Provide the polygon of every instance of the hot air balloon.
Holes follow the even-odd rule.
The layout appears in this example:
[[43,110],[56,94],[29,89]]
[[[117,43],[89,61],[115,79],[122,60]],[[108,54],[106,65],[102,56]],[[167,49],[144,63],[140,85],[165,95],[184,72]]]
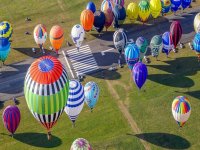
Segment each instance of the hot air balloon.
[[24,93],[27,104],[30,111],[36,120],[38,121],[47,129],[48,133],[48,139],[52,138],[51,137],[51,130],[52,128],[56,123],[64,110],[65,106],[67,102],[69,89],[69,82],[67,73],[64,67],[58,59],[54,57],[50,56],[43,56],[34,61],[31,65],[28,70],[25,78],[24,89]]
[[114,3],[122,6],[123,8],[124,6],[124,2],[125,4],[124,0],[113,0]]
[[69,85],[69,94],[67,103],[65,109],[66,114],[68,115],[73,124],[74,126],[75,124],[75,122],[78,116],[82,110],[84,105],[84,89],[80,82],[79,82],[75,80],[70,80]]
[[174,12],[176,12],[180,6],[181,4],[181,0],[171,0],[171,10]]
[[150,43],[151,53],[153,57],[156,57],[156,60],[159,54],[162,49],[163,44],[162,43],[162,36],[160,35],[156,35],[154,36],[153,36]]
[[[34,39],[36,43],[40,48],[42,50],[43,50],[43,46],[47,38],[47,32],[46,27],[42,24],[38,24],[34,29],[33,36],[34,34]],[[44,51],[43,52],[44,54]]]
[[138,37],[136,41],[136,44],[140,51],[140,60],[141,62],[144,57],[147,51],[148,43],[148,41],[143,37]]
[[161,0],[162,11],[162,15],[163,15],[169,12],[171,7],[171,1],[169,0]]
[[91,1],[87,4],[86,9],[91,10],[94,14],[96,10],[96,8],[95,4]]
[[104,25],[106,28],[106,32],[107,30],[110,26],[111,26],[114,19],[114,15],[112,11],[113,10],[109,8],[105,10],[104,9],[105,21],[105,25]]
[[50,36],[50,41],[52,46],[58,55],[58,51],[61,47],[64,39],[64,32],[62,28],[58,25],[56,25],[52,27],[50,31],[49,38]]
[[127,16],[129,19],[131,23],[133,23],[137,20],[139,11],[138,6],[137,4],[132,2],[132,3],[129,4],[126,11]]
[[180,41],[182,34],[182,28],[179,21],[173,21],[171,24],[170,28],[171,38],[172,36],[172,41],[174,45],[175,50],[177,46],[177,45]]
[[7,38],[0,38],[0,61],[4,62],[3,63],[4,65],[4,63],[7,58],[10,51],[10,43]]
[[94,14],[94,26],[98,33],[101,34],[99,33],[103,30],[105,22],[105,17],[104,13],[100,11],[96,11]]
[[19,125],[21,116],[20,113],[20,111],[17,106],[8,106],[4,109],[2,117],[4,125],[4,127],[11,133],[12,137],[13,135],[17,129]]
[[79,50],[79,49],[81,46],[85,36],[85,32],[82,26],[78,24],[74,25],[71,31],[71,37],[78,50]]
[[140,53],[138,48],[137,45],[136,45],[133,43],[130,44],[129,43],[126,47],[124,51],[125,51],[125,52],[124,56],[125,54],[125,59],[128,66],[130,70],[132,70],[134,65],[139,61]]
[[173,48],[174,48],[172,38],[170,32],[166,32],[162,35],[163,45],[163,52],[165,52],[168,58],[168,55]]
[[193,49],[195,50],[198,57],[198,61],[200,61],[200,33],[196,33],[196,34],[193,41]]
[[195,16],[194,21],[194,29],[196,33],[199,33],[200,31],[200,13],[199,13]]
[[113,36],[113,40],[115,48],[116,48],[121,55],[122,51],[124,51],[124,49],[126,45],[128,40],[127,39],[127,35],[124,30],[125,29],[120,29],[116,30]]
[[191,0],[182,0],[181,3],[181,5],[183,9],[184,11],[184,9],[189,7],[191,3]]
[[101,11],[103,12],[108,9],[111,9],[113,11],[115,5],[113,1],[111,0],[103,0],[102,4],[101,5]]
[[113,8],[114,18],[114,27],[118,28],[119,26],[119,24],[123,24],[124,21],[126,17],[126,12],[125,8],[119,5],[115,5],[114,10]]
[[144,84],[146,81],[148,74],[147,68],[146,65],[141,62],[137,62],[134,66],[132,71],[133,79],[138,88],[141,89]]
[[150,8],[151,14],[154,19],[158,17],[160,15],[162,7],[161,4],[161,0],[151,0],[150,3]]
[[148,1],[146,0],[141,0],[139,3],[138,8],[139,6],[139,16],[141,20],[143,23],[146,22],[149,17],[150,13],[150,5]]
[[13,29],[11,25],[8,21],[4,21],[0,23],[0,38],[7,38],[9,41],[11,37],[13,32]]
[[70,150],[92,150],[92,149],[89,143],[86,139],[82,138],[79,138],[75,140],[72,144]]
[[179,127],[183,127],[183,126],[189,118],[191,113],[191,106],[189,100],[189,99],[184,96],[179,96],[175,98],[172,103],[172,112],[173,116],[177,123],[178,123]]
[[84,90],[85,94],[84,92],[85,97],[85,101],[87,105],[88,105],[91,110],[92,111],[96,104],[98,100],[99,96],[99,88],[97,84],[95,82],[91,81],[85,84],[87,85],[84,86]]
[[92,29],[94,21],[94,15],[92,11],[87,9],[83,11],[82,12],[80,18],[81,24],[86,32],[90,31]]

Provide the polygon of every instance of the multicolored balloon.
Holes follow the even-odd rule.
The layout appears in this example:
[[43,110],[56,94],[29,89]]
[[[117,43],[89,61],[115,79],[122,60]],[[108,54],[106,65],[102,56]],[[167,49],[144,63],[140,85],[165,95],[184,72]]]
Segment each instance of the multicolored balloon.
[[181,1],[183,0],[171,0],[171,10],[174,12],[176,12],[181,5]]
[[105,10],[104,9],[105,21],[105,25],[104,25],[106,28],[106,32],[107,30],[110,26],[111,26],[114,19],[114,15],[112,11],[113,10],[109,8]]
[[101,11],[96,11],[94,14],[94,26],[97,32],[99,33],[103,30],[105,23],[106,18],[105,17],[104,13]]
[[173,116],[177,123],[178,123],[179,127],[183,127],[183,126],[189,118],[191,113],[191,106],[189,100],[189,99],[184,96],[179,96],[175,98],[172,103],[172,112]]
[[124,52],[126,62],[130,70],[132,70],[134,65],[139,61],[140,53],[139,48],[133,43],[129,44],[128,44],[125,49],[125,54]]
[[13,135],[17,129],[19,125],[21,117],[19,108],[16,106],[8,106],[4,109],[2,117],[4,125],[5,128]]
[[8,39],[6,38],[0,38],[0,61],[2,61],[4,63],[8,56],[10,51],[10,45],[11,45]]
[[86,32],[90,31],[92,29],[94,21],[94,15],[92,11],[87,9],[83,11],[82,12],[80,18],[81,24]]
[[189,7],[191,3],[191,0],[183,0],[181,1],[181,5],[183,9],[183,10]]
[[89,143],[86,139],[82,138],[79,138],[75,140],[72,144],[70,150],[92,150],[92,149]]
[[50,56],[43,56],[34,61],[31,65],[28,70],[25,78],[24,89],[25,98],[29,109],[36,120],[38,121],[47,129],[48,133],[48,137],[50,137],[52,128],[56,123],[61,115],[64,109],[67,102],[69,90],[69,82],[67,73],[64,67],[58,59],[54,57]]
[[103,0],[102,4],[101,5],[101,11],[103,12],[108,9],[111,9],[113,11],[115,5],[113,1],[111,0]]
[[143,37],[138,37],[136,41],[136,44],[140,51],[140,60],[141,62],[144,57],[147,51],[148,43],[148,41]]
[[13,32],[13,29],[11,25],[8,21],[4,21],[0,23],[0,38],[7,38],[9,41],[11,37]]
[[84,86],[84,90],[85,94],[84,92],[85,97],[85,101],[87,105],[88,105],[91,110],[94,108],[98,100],[99,96],[99,88],[97,84],[95,82],[91,81],[85,84],[87,85]]
[[81,46],[85,36],[85,32],[82,26],[78,24],[77,24],[75,25],[74,25],[71,31],[71,37],[73,42],[77,48],[78,50]]
[[161,0],[151,0],[150,3],[150,8],[151,14],[153,18],[156,18],[160,15],[162,7],[161,4]]
[[37,45],[39,45],[39,46],[41,49],[44,44],[47,38],[47,31],[45,25],[41,24],[38,24],[34,29],[33,36],[34,34],[34,39]]
[[163,44],[162,43],[162,36],[160,35],[157,35],[153,36],[150,43],[151,53],[153,57],[158,57],[159,54],[162,49]]
[[171,5],[171,1],[169,0],[161,0],[162,12],[163,15],[168,13],[170,11]]
[[86,7],[86,9],[91,10],[94,14],[96,10],[96,8],[95,4],[91,1],[89,2],[88,3]]
[[138,88],[141,89],[144,84],[146,81],[148,74],[147,68],[146,65],[141,62],[137,62],[134,66],[132,71],[133,79]]
[[57,54],[59,49],[60,50],[61,47],[64,40],[64,32],[61,26],[57,25],[56,25],[52,27],[50,31],[49,38],[50,36],[50,41],[52,46],[56,52]]
[[139,9],[137,4],[133,2],[131,2],[128,6],[126,12],[127,16],[129,19],[131,23],[133,23],[137,20],[139,12]]
[[124,30],[125,29],[120,29],[116,30],[113,36],[113,40],[115,48],[116,48],[121,55],[122,51],[124,51],[124,49],[126,45],[128,40],[127,39],[127,35]]
[[114,3],[122,6],[123,8],[125,3],[124,0],[113,0]]
[[200,13],[196,14],[196,15],[194,19],[194,29],[196,33],[200,33]]
[[84,89],[80,82],[79,82],[76,80],[70,80],[69,85],[69,94],[67,103],[65,107],[65,111],[66,113],[69,117],[73,124],[75,124],[75,122],[78,116],[82,110],[84,105]]
[[146,0],[141,0],[139,3],[138,8],[139,6],[139,16],[141,20],[143,23],[146,22],[150,15],[150,5],[148,1]]
[[173,21],[171,24],[170,28],[171,38],[172,36],[172,41],[174,45],[174,48],[176,48],[178,43],[179,43],[182,36],[182,29],[181,25],[179,21]]
[[174,48],[171,34],[170,32],[166,32],[162,35],[163,45],[163,52],[165,52],[167,56],[168,56],[168,55],[173,48]]
[[120,24],[124,24],[123,23],[126,18],[126,12],[125,8],[119,5],[115,5],[114,10],[113,8],[114,18],[114,27],[118,28]]

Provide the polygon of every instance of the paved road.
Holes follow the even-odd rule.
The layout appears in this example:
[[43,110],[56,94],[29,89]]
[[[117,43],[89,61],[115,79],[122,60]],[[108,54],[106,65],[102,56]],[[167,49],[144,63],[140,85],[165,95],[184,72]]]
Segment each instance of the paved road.
[[[59,59],[64,65],[67,69],[70,78],[75,78],[79,74],[88,74],[102,69],[106,69],[112,65],[116,65],[118,60],[119,56],[118,52],[114,49],[112,40],[113,32],[108,32],[99,37],[98,34],[94,35],[98,38],[85,44],[82,45],[84,46],[80,49],[80,53],[77,53],[77,50],[72,47],[65,48],[60,51]],[[184,32],[181,41],[184,43],[189,41],[193,38],[194,34],[193,27],[193,20],[196,13],[200,11],[200,7],[199,7],[185,13],[181,16],[173,16],[161,17],[154,22],[153,20],[142,26],[138,25],[130,24],[121,26],[126,29],[129,38],[136,40],[136,37],[143,36],[149,40],[156,34],[161,34],[168,30],[170,26],[170,22],[175,19],[180,20]],[[31,63],[35,59],[31,58],[24,61],[1,68],[0,69],[0,101],[4,101],[9,99],[15,96],[23,96],[23,88],[24,78],[27,70]]]

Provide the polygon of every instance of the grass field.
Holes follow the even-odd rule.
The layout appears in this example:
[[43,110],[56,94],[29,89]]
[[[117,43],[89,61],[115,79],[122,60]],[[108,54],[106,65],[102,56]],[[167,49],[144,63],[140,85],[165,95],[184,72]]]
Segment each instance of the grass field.
[[[28,109],[25,101],[23,97],[19,98],[20,102],[19,107],[21,111],[22,119],[19,127],[14,138],[8,137],[8,132],[4,129],[2,122],[0,125],[0,140],[3,144],[0,145],[0,149],[44,149],[48,148],[57,149],[68,149],[75,138],[82,137],[88,139],[95,150],[124,150],[145,149],[140,139],[144,139],[151,149],[190,149],[195,150],[200,148],[199,140],[200,136],[199,118],[200,118],[199,110],[200,104],[200,83],[200,70],[195,53],[187,48],[181,50],[176,54],[171,51],[170,58],[167,59],[165,55],[163,54],[159,57],[160,61],[157,61],[153,58],[151,58],[152,63],[148,65],[149,77],[144,87],[140,92],[136,87],[131,78],[130,72],[126,66],[116,72],[105,71],[105,79],[101,79],[101,73],[96,74],[86,78],[83,84],[92,80],[98,83],[100,87],[100,98],[92,114],[86,105],[78,118],[75,129],[73,128],[66,114],[64,113],[51,133],[54,135],[52,141],[48,141],[43,128],[32,116]],[[191,116],[183,128],[180,129],[174,120],[171,111],[171,104],[174,98],[179,95],[187,96],[190,99],[192,110]],[[132,129],[131,124],[126,115],[119,105],[122,104],[136,124],[139,130],[135,131]],[[1,105],[0,116],[2,113],[4,107],[13,103],[9,101]]]
[[[57,24],[62,26],[65,32],[65,40],[71,41],[70,36],[70,31],[74,24],[80,23],[80,17],[81,11],[85,9],[88,0],[77,0],[73,1],[59,0],[52,0],[40,1],[28,0],[30,1],[24,0],[11,0],[3,1],[5,0],[0,0],[1,5],[0,6],[0,20],[6,20],[12,23],[14,31],[12,39],[12,46],[11,44],[12,49],[10,54],[5,64],[9,64],[21,61],[29,57],[33,57],[32,49],[33,47],[38,48],[34,41],[32,33],[34,28],[37,24],[42,23],[46,25],[48,32],[49,32],[52,26]],[[87,32],[86,41],[96,38],[90,34],[92,33],[96,33],[95,31],[88,33]],[[93,0],[97,7],[97,9],[100,9],[101,0]],[[48,38],[45,44],[45,48],[49,50],[50,43]],[[192,5],[195,7],[200,5],[199,0]],[[25,21],[26,16],[32,19],[32,21],[28,22]],[[126,6],[132,1],[130,0],[126,0]],[[25,35],[26,30],[32,34],[30,35]],[[115,31],[112,27],[108,30]],[[125,25],[128,21],[129,23],[128,19],[125,21]],[[65,41],[63,45],[66,46]],[[140,0],[135,0],[138,1]]]

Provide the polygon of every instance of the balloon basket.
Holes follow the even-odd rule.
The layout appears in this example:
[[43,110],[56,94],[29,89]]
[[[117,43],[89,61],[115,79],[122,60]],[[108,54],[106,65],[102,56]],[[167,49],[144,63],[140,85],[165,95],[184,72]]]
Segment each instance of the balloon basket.
[[90,111],[91,111],[92,114],[93,112],[93,108],[92,107]]
[[72,127],[73,128],[75,128],[75,122],[73,120]]
[[52,137],[51,132],[48,132],[47,135],[47,139],[50,140],[51,140]]

